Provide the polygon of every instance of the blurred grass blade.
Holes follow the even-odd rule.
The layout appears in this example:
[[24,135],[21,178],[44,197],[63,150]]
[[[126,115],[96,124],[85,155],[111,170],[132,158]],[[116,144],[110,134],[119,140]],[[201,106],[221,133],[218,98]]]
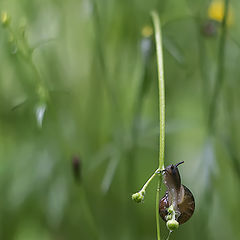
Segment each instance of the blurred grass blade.
[[181,50],[173,40],[168,37],[163,37],[163,44],[166,49],[169,53],[174,59],[178,64],[183,65],[185,64],[185,58]]
[[53,42],[56,42],[57,38],[51,38],[49,39],[43,40],[37,43],[32,47],[32,51],[34,51],[38,49],[39,48],[43,47],[43,46]]
[[111,159],[108,166],[103,180],[102,183],[101,189],[103,193],[109,192],[108,191],[109,189],[113,180],[114,175],[116,171],[118,163],[119,163],[119,159],[118,157],[116,158]]
[[37,105],[35,113],[36,115],[37,124],[39,128],[42,128],[43,119],[46,111],[46,104],[44,103],[39,104]]
[[89,172],[93,171],[99,167],[103,163],[113,155],[113,145],[111,144],[106,144],[106,146],[104,148],[97,152],[95,156],[90,160],[91,164],[89,165],[88,170]]
[[14,105],[11,109],[13,111],[19,108],[24,105],[27,101],[27,99],[25,99],[20,102]]

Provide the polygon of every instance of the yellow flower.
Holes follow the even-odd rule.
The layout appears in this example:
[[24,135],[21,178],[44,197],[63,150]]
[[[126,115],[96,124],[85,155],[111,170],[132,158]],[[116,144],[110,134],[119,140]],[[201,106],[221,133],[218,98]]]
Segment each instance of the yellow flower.
[[[210,5],[208,9],[208,17],[213,20],[220,22],[224,21],[223,20],[224,14],[224,1],[222,0],[213,0]],[[229,6],[228,10],[227,25],[232,25],[233,23],[233,12],[231,6]]]
[[4,27],[6,27],[10,22],[10,18],[8,14],[6,13],[8,12],[2,12],[1,17],[1,22]]
[[149,37],[153,34],[153,30],[151,26],[147,25],[143,27],[141,33],[143,37]]

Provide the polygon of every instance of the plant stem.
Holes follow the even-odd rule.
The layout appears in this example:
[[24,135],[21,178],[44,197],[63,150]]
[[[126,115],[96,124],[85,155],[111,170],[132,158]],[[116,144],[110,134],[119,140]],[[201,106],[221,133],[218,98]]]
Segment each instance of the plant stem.
[[[160,21],[157,13],[156,12],[152,12],[152,16],[155,33],[156,47],[157,56],[158,74],[159,96],[159,117],[160,127],[159,148],[159,170],[163,170],[164,168],[164,160],[165,138],[165,98],[164,77],[163,63],[162,44],[162,39],[161,34]],[[160,191],[162,179],[162,175],[161,174],[159,175],[158,184],[156,198],[156,212],[157,234],[157,239],[160,240],[160,234],[159,213],[159,207]]]
[[149,184],[153,179],[156,175],[160,174],[160,170],[158,168],[147,181],[144,185],[140,191],[146,191],[146,187],[147,188]]
[[216,110],[220,92],[223,84],[224,76],[224,68],[225,52],[227,25],[228,12],[229,4],[229,0],[225,0],[224,9],[224,14],[222,23],[220,41],[219,45],[218,62],[218,67],[217,71],[215,84],[213,92],[212,99],[210,103],[209,116],[208,124],[209,130],[209,131],[212,135],[214,131],[214,122],[216,115]]
[[170,235],[172,231],[169,231],[169,233],[166,240],[169,240],[170,236]]
[[162,179],[162,175],[159,175],[158,185],[157,186],[156,201],[155,205],[156,209],[155,207],[156,211],[156,218],[157,234],[157,239],[159,240],[161,239],[160,228],[160,222],[159,207],[160,195],[161,185]]
[[164,169],[164,158],[165,138],[165,95],[164,78],[163,63],[162,46],[162,42],[160,25],[160,21],[158,16],[156,12],[152,12],[152,16],[154,25],[155,33],[156,46],[157,56],[158,73],[159,93],[159,117],[160,127],[159,156],[159,169],[162,170]]

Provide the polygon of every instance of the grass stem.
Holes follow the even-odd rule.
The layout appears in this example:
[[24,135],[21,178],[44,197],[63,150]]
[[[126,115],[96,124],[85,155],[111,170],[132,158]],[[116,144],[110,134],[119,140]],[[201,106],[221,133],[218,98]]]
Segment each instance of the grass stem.
[[[164,160],[165,138],[165,93],[164,80],[163,59],[162,40],[160,22],[158,15],[156,12],[151,12],[155,33],[156,46],[157,58],[158,75],[159,97],[159,120],[160,126],[159,147],[159,170],[163,170],[164,168]],[[157,239],[160,240],[161,236],[160,235],[159,211],[160,189],[161,189],[162,175],[160,174],[159,176],[157,189],[156,198],[156,213],[157,235]]]

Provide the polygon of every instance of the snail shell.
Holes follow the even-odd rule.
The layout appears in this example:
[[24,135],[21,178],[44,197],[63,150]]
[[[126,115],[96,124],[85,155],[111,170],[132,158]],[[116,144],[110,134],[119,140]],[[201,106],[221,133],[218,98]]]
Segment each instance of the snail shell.
[[[180,224],[182,224],[189,220],[191,216],[192,216],[195,208],[195,203],[194,198],[191,192],[186,186],[182,185],[184,189],[184,198],[182,202],[178,203],[178,210],[180,214],[178,218],[179,225]],[[167,208],[168,209],[170,205],[169,203],[168,192],[167,190],[164,196],[160,201],[159,208],[160,215],[163,220],[166,221],[166,217],[168,214]]]
[[181,224],[185,223],[186,221],[190,219],[194,212],[195,208],[195,201],[193,195],[189,189],[185,186],[181,184],[181,180],[179,172],[177,166],[183,162],[180,163],[175,165],[171,165],[167,167],[164,171],[164,181],[167,188],[167,190],[165,194],[161,200],[160,199],[159,207],[159,211],[161,218],[165,221],[167,221],[165,217],[169,214],[167,209],[172,205],[177,214],[177,221]]

